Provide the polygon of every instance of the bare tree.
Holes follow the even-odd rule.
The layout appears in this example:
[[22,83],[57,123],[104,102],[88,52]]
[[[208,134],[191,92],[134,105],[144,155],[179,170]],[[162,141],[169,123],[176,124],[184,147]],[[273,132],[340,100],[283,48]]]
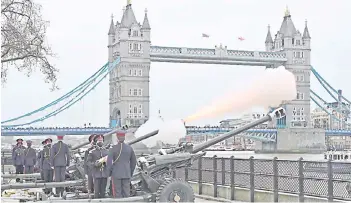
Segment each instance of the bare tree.
[[9,68],[15,68],[19,71],[25,71],[29,78],[34,68],[39,67],[45,78],[45,83],[52,83],[52,90],[57,89],[56,82],[57,78],[56,77],[58,70],[49,62],[49,58],[54,56],[50,48],[45,42],[46,30],[48,22],[43,20],[40,13],[41,6],[35,3],[31,0],[1,0],[1,16],[2,20],[1,29],[1,74],[2,84],[6,83],[6,80]]

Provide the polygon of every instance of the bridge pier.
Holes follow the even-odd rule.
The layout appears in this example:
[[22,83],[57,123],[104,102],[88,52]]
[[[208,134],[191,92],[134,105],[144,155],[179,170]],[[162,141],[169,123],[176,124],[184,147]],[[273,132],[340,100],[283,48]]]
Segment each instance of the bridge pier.
[[321,129],[309,128],[300,128],[302,129],[296,128],[288,128],[286,129],[278,129],[278,131],[276,143],[270,142],[262,142],[260,141],[255,143],[255,152],[260,153],[322,153],[326,150],[325,139],[325,130]]

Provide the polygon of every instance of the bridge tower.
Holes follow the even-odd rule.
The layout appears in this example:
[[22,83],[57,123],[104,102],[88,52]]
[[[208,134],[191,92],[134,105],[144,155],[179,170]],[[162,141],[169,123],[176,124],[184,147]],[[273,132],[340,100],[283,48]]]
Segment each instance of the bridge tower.
[[274,126],[278,128],[277,140],[275,144],[269,143],[261,143],[256,145],[256,149],[261,151],[290,152],[307,152],[311,153],[316,152],[318,153],[325,150],[325,131],[322,129],[313,129],[310,116],[310,82],[311,64],[310,60],[311,50],[311,39],[306,21],[303,33],[296,29],[292,20],[290,12],[287,7],[280,29],[275,35],[274,40],[271,35],[270,27],[268,25],[268,31],[265,42],[266,51],[275,52],[282,52],[286,54],[287,61],[285,64],[285,68],[294,74],[296,83],[297,93],[296,98],[291,101],[282,102],[287,114],[286,118],[278,120]]
[[134,14],[130,0],[128,0],[126,6],[123,10],[123,15],[121,21],[115,24],[112,17],[108,35],[108,54],[109,62],[113,62],[118,57],[120,57],[121,61],[117,67],[112,72],[111,70],[109,80],[110,94],[109,98],[110,116],[110,127],[114,127],[123,125],[127,125],[137,127],[144,123],[149,117],[149,82],[150,60],[150,56],[149,52],[150,48],[150,29],[151,31],[146,9],[145,12],[144,19],[142,24],[138,23]]
[[310,56],[311,50],[310,43],[311,39],[307,25],[307,20],[306,22],[303,34],[295,28],[294,24],[291,18],[290,12],[287,7],[279,32],[278,30],[273,41],[269,25],[268,27],[268,31],[265,42],[266,51],[279,52],[285,52],[288,59],[284,67],[295,75],[296,80],[297,94],[295,99],[289,102],[283,102],[287,113],[284,123],[285,127],[290,128],[311,128],[310,109],[310,77],[311,69]]

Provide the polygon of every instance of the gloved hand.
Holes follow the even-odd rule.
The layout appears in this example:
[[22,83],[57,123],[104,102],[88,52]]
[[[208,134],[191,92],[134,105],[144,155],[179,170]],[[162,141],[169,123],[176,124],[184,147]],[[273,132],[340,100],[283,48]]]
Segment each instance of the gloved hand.
[[54,169],[54,167],[51,167],[51,169]]
[[96,161],[94,165],[97,167],[101,166],[101,163],[97,161],[97,163]]

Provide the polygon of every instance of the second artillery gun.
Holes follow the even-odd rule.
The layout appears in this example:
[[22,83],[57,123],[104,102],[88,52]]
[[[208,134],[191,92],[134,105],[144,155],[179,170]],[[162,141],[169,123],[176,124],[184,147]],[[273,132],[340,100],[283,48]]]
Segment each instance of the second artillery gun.
[[[120,199],[112,199],[108,198],[102,199],[83,199],[75,200],[73,201],[86,202],[152,202],[195,202],[195,195],[193,189],[186,181],[173,178],[172,174],[180,168],[190,167],[195,160],[205,155],[207,153],[202,151],[213,145],[266,122],[285,117],[285,110],[282,108],[278,108],[260,119],[229,132],[225,133],[198,145],[194,145],[191,143],[181,143],[176,147],[168,149],[160,149],[158,154],[137,158],[137,167],[133,174],[131,187],[133,188],[131,197]],[[159,130],[157,130],[128,143],[132,144],[157,134]],[[57,202],[57,200],[49,200],[46,202]],[[79,180],[75,180],[77,183],[82,181],[80,178]],[[79,170],[79,166],[75,171]],[[65,202],[69,200],[61,200]],[[77,195],[75,198],[79,198]]]

